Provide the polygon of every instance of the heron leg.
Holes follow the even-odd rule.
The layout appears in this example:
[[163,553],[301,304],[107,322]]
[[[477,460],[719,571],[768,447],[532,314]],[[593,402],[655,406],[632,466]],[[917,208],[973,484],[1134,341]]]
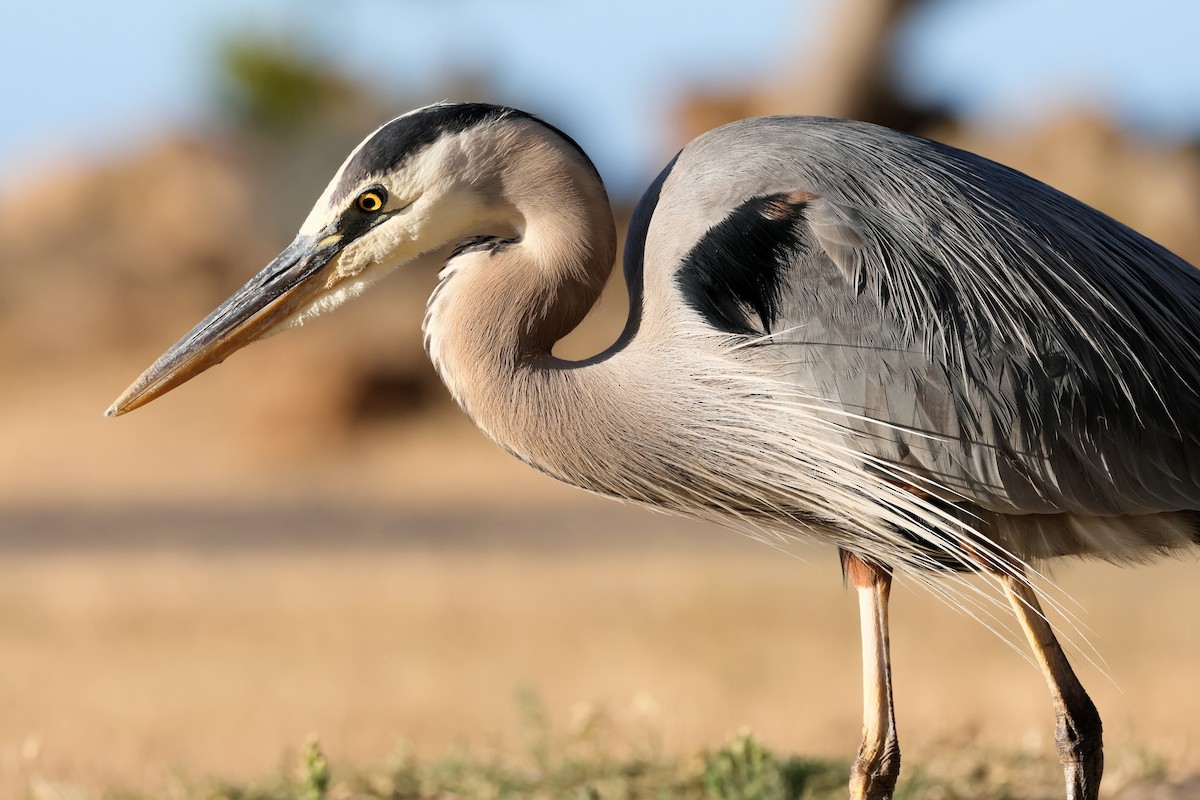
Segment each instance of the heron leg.
[[850,775],[850,797],[854,800],[890,800],[894,792],[900,769],[900,753],[895,723],[890,662],[888,622],[888,603],[892,578],[890,569],[843,551],[841,555],[844,573],[857,590],[859,601],[863,656],[863,683],[864,697],[862,741]]
[[1098,795],[1103,769],[1102,726],[1097,709],[1076,676],[1044,615],[1034,591],[1021,576],[1003,575],[1002,579],[1008,598],[1023,628],[1048,684],[1053,698],[1056,720],[1056,746],[1064,772],[1068,800],[1095,800]]

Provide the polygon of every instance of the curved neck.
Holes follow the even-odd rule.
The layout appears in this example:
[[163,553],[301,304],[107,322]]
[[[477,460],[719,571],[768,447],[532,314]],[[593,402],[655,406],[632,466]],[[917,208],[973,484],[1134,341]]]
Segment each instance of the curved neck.
[[522,232],[516,241],[498,244],[494,249],[463,254],[449,261],[428,304],[424,327],[427,350],[438,372],[459,405],[488,436],[520,458],[571,483],[588,483],[572,464],[587,458],[578,420],[587,419],[590,427],[609,425],[604,408],[597,407],[596,400],[610,395],[610,373],[599,360],[587,366],[560,361],[551,354],[554,344],[580,323],[595,303],[613,267],[616,245],[615,226],[605,190],[594,170],[571,150],[544,139],[535,139],[506,153],[501,188],[504,206],[512,210],[514,228]]

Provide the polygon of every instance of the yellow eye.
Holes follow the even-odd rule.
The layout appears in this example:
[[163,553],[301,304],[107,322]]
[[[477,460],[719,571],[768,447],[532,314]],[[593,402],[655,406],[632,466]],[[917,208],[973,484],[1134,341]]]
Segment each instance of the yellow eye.
[[386,193],[381,189],[369,190],[359,195],[355,202],[358,209],[364,212],[373,213],[380,211],[383,207],[386,201]]

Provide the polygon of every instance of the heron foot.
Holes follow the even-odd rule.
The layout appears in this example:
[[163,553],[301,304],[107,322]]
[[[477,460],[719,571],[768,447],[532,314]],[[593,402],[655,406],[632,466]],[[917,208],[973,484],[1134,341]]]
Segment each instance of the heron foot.
[[1098,797],[1103,769],[1102,723],[1095,705],[1086,694],[1055,703],[1056,723],[1056,746],[1064,772],[1067,800],[1094,800]]
[[1001,576],[1006,592],[1029,641],[1049,687],[1053,699],[1056,720],[1055,735],[1057,751],[1064,773],[1067,800],[1097,800],[1103,771],[1102,723],[1098,711],[1072,669],[1041,608],[1033,588],[1019,575]]
[[851,800],[892,800],[900,770],[900,753],[898,741],[894,731],[889,731],[881,749],[877,747],[875,742],[863,741],[851,770],[849,786]]

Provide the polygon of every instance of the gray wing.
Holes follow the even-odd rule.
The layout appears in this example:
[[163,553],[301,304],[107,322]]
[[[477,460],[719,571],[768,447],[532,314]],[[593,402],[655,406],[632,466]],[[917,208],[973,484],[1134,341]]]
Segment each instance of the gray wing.
[[[783,356],[800,383],[847,414],[841,420],[866,456],[903,466],[930,492],[1005,513],[1074,512],[1105,515],[1200,509],[1200,273],[1170,252],[1099,212],[1013,170],[962,151],[857,122],[775,117],[724,130],[682,152],[674,183],[714,181],[714,169],[695,169],[706,148],[740,146],[743,199],[682,258],[678,278],[685,297],[714,325],[746,335],[768,334],[761,346]],[[701,251],[719,242],[724,225],[737,241],[746,275],[729,274],[729,260],[706,269]],[[757,159],[775,166],[764,181],[745,180]]]

